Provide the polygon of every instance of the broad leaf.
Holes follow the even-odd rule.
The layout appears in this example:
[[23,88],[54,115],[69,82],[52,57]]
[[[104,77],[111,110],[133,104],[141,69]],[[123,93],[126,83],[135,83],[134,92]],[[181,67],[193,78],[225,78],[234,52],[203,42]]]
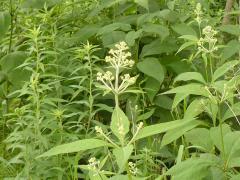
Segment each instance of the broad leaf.
[[131,26],[129,24],[121,23],[112,23],[114,24],[107,25],[102,28],[98,31],[97,35],[101,35],[111,33],[116,30],[128,31],[131,30]]
[[171,38],[168,37],[165,41],[162,42],[161,38],[157,39],[158,40],[153,41],[149,44],[145,45],[143,48],[140,56],[143,57],[153,55],[161,54],[166,53],[170,53],[174,52],[178,50],[178,47],[175,39]]
[[177,33],[181,35],[190,35],[197,36],[197,35],[194,29],[187,25],[187,24],[181,23],[183,24],[179,24],[172,26],[172,29]]
[[223,138],[226,134],[231,132],[231,128],[228,126],[230,125],[224,124],[223,123],[222,127],[218,126],[219,127],[212,127],[210,130],[210,135],[211,139],[216,147],[223,153],[223,148],[224,144],[223,146],[222,142],[223,144],[222,139],[223,141],[222,136]]
[[147,24],[142,27],[142,28],[144,32],[157,34],[158,35],[162,38],[160,39],[163,40],[168,36],[169,36],[169,31],[167,27],[157,24]]
[[149,10],[149,0],[134,0],[134,2],[140,6],[141,6],[147,10]]
[[102,36],[102,40],[104,47],[108,47],[111,48],[117,43],[124,40],[126,35],[124,32],[120,31],[112,31],[114,32],[103,34]]
[[208,175],[210,166],[213,165],[213,162],[209,160],[205,159],[195,158],[191,158],[193,159],[188,159],[174,166],[169,170],[167,171],[167,175],[171,175],[174,179],[175,180],[190,180],[192,179],[197,180],[201,180]]
[[149,76],[155,79],[161,84],[164,79],[164,70],[162,66],[158,60],[159,59],[153,58],[147,58],[145,59],[141,62],[138,63],[137,66],[139,70],[148,76]]
[[159,81],[154,78],[150,77],[149,77],[146,82],[144,88],[145,91],[147,95],[151,102],[153,102],[153,101],[155,97],[159,91],[161,86],[161,82],[160,84]]
[[119,169],[119,173],[122,173],[120,172],[124,171],[124,169],[128,160],[129,159],[131,154],[133,150],[133,146],[132,145],[128,145],[128,146],[116,148],[113,151],[113,153],[116,159]]
[[224,152],[227,157],[226,162],[228,163],[227,165],[231,167],[240,167],[240,162],[238,162],[237,164],[236,159],[240,159],[240,131],[234,131],[236,132],[231,132],[227,133],[224,137]]
[[178,81],[187,81],[194,80],[199,82],[205,84],[206,82],[201,74],[197,72],[187,72],[183,73],[179,75],[174,79],[174,83],[176,83]]
[[127,33],[125,39],[127,43],[129,46],[133,46],[135,42],[136,39],[140,38],[142,34],[142,30],[137,30],[139,31],[131,31]]
[[129,131],[130,122],[129,121],[127,117],[121,109],[117,106],[114,110],[112,114],[111,122],[110,127],[115,136],[117,136],[120,141],[123,141],[125,136]]
[[20,51],[16,51],[7,55],[2,58],[0,63],[1,67],[3,70],[2,72],[5,74],[8,80],[9,81],[10,81],[13,86],[14,89],[22,87],[23,82],[29,79],[31,73],[28,71],[23,68],[25,67],[20,67],[21,64],[22,66],[24,62],[27,57],[25,53]]
[[240,51],[240,42],[236,40],[231,40],[226,46],[223,50],[222,55],[223,60],[225,60],[231,57]]
[[220,30],[227,33],[238,36],[240,35],[240,26],[238,25],[224,25],[218,28],[220,29]]
[[198,146],[202,148],[199,150],[203,150],[207,152],[211,152],[213,150],[214,146],[214,145],[211,139],[210,135],[210,131],[208,129],[204,128],[195,128],[185,134],[186,140],[186,141],[191,143],[194,146],[198,147]]

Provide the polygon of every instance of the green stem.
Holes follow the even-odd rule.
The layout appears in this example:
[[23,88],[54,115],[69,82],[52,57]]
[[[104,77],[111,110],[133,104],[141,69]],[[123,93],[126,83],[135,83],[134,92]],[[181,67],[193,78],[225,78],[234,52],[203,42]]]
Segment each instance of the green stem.
[[93,77],[92,66],[90,54],[90,52],[88,52],[88,56],[86,57],[88,57],[89,69],[89,114],[87,127],[86,134],[87,134],[90,127],[91,122],[92,118],[93,105],[93,101],[92,88]]
[[213,56],[209,55],[209,63],[210,67],[211,79],[210,77],[211,81],[213,77],[213,63],[212,65],[213,62],[212,57]]
[[8,53],[10,53],[12,48],[12,44],[13,30],[13,25],[14,27],[13,21],[14,17],[13,6],[12,0],[10,0],[10,11],[9,11],[11,18],[10,33],[9,46]]
[[119,82],[119,67],[116,68],[115,81],[115,93],[114,91],[115,99],[115,106],[118,107],[119,107],[119,99],[118,94],[119,96],[118,92],[119,94],[118,90]]
[[219,109],[218,113],[219,119],[220,133],[221,138],[222,152],[225,160],[226,157],[224,143],[224,139],[223,135],[224,137],[223,132],[222,122],[221,111],[221,106],[219,103],[219,107],[218,105]]

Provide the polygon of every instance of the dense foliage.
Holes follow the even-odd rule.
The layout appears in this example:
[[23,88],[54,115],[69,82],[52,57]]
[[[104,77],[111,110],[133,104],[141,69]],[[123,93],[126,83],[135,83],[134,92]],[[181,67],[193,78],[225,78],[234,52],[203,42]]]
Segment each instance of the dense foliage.
[[79,179],[102,180],[108,179],[115,180],[155,179],[160,180],[172,179],[177,180],[240,180],[240,104],[239,100],[240,72],[240,19],[239,2],[233,0],[230,11],[224,6],[231,1],[197,0],[1,0],[0,5],[0,146],[0,179],[42,180],[75,180]]

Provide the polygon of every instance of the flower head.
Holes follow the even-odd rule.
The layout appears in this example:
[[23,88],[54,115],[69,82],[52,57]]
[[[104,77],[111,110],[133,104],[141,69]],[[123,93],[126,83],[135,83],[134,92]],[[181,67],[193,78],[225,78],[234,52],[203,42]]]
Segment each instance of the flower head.
[[131,53],[130,52],[126,52],[129,48],[126,43],[122,41],[115,45],[115,49],[111,49],[109,52],[109,56],[106,56],[105,61],[109,63],[114,67],[117,68],[121,68],[132,67],[134,65],[134,61],[130,59],[131,55]]
[[137,77],[132,77],[128,74],[121,75],[123,67],[124,68],[128,68],[133,66],[134,62],[131,58],[131,53],[127,51],[129,48],[125,42],[118,42],[120,43],[116,44],[114,49],[110,49],[109,54],[109,55],[105,57],[105,61],[111,65],[112,69],[112,71],[107,71],[104,73],[98,72],[97,75],[97,80],[101,82],[105,87],[103,88],[111,91],[115,94],[119,94],[124,92],[128,87],[136,82]]
[[210,26],[206,26],[202,31],[202,32],[204,36],[200,38],[197,44],[198,44],[198,48],[200,52],[201,51],[205,53],[212,53],[217,50],[218,50],[218,47],[216,47],[217,39],[215,36],[217,35],[217,31],[216,31]]

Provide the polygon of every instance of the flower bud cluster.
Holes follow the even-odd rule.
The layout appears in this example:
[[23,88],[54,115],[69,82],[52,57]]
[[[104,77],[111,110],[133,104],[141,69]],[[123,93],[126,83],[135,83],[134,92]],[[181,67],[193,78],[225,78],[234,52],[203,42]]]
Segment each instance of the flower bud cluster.
[[115,45],[115,48],[117,49],[111,49],[109,52],[109,56],[106,56],[105,60],[106,62],[111,64],[113,67],[117,68],[121,68],[132,67],[134,65],[134,61],[130,59],[131,55],[131,53],[130,52],[126,52],[129,48],[126,43],[122,41],[122,42],[119,43]]
[[200,3],[197,3],[196,8],[194,11],[194,12],[196,16],[196,18],[195,19],[198,24],[201,24],[202,20],[202,14],[203,16],[202,8]]
[[217,39],[215,36],[217,35],[217,31],[216,31],[210,26],[206,26],[203,30],[202,32],[204,36],[205,37],[201,37],[198,42],[198,47],[199,51],[206,53],[213,53],[213,52],[218,50],[218,47],[216,47]]
[[97,161],[95,157],[93,157],[88,160],[89,164],[88,163],[88,168],[92,170],[98,170],[99,168],[100,162],[98,159]]
[[120,76],[122,67],[123,68],[130,68],[134,65],[134,61],[130,59],[131,55],[131,53],[126,51],[130,49],[129,48],[125,42],[119,42],[119,43],[115,45],[115,49],[111,49],[109,52],[109,56],[106,56],[105,61],[111,65],[112,69],[114,69],[114,74],[110,71],[108,71],[104,73],[98,72],[97,75],[97,80],[101,82],[105,87],[106,89],[111,91],[116,94],[120,94],[124,92],[128,87],[136,82],[137,77],[132,77],[128,74],[125,74]]
[[103,134],[103,131],[101,127],[97,126],[95,126],[95,129],[97,133],[102,134]]
[[128,163],[129,166],[129,170],[131,174],[135,176],[135,174],[136,176],[138,172],[138,168],[137,168],[135,163],[131,162]]
[[113,76],[112,72],[108,71],[104,74],[100,72],[97,73],[97,80],[100,81],[110,81],[114,80],[114,76]]

